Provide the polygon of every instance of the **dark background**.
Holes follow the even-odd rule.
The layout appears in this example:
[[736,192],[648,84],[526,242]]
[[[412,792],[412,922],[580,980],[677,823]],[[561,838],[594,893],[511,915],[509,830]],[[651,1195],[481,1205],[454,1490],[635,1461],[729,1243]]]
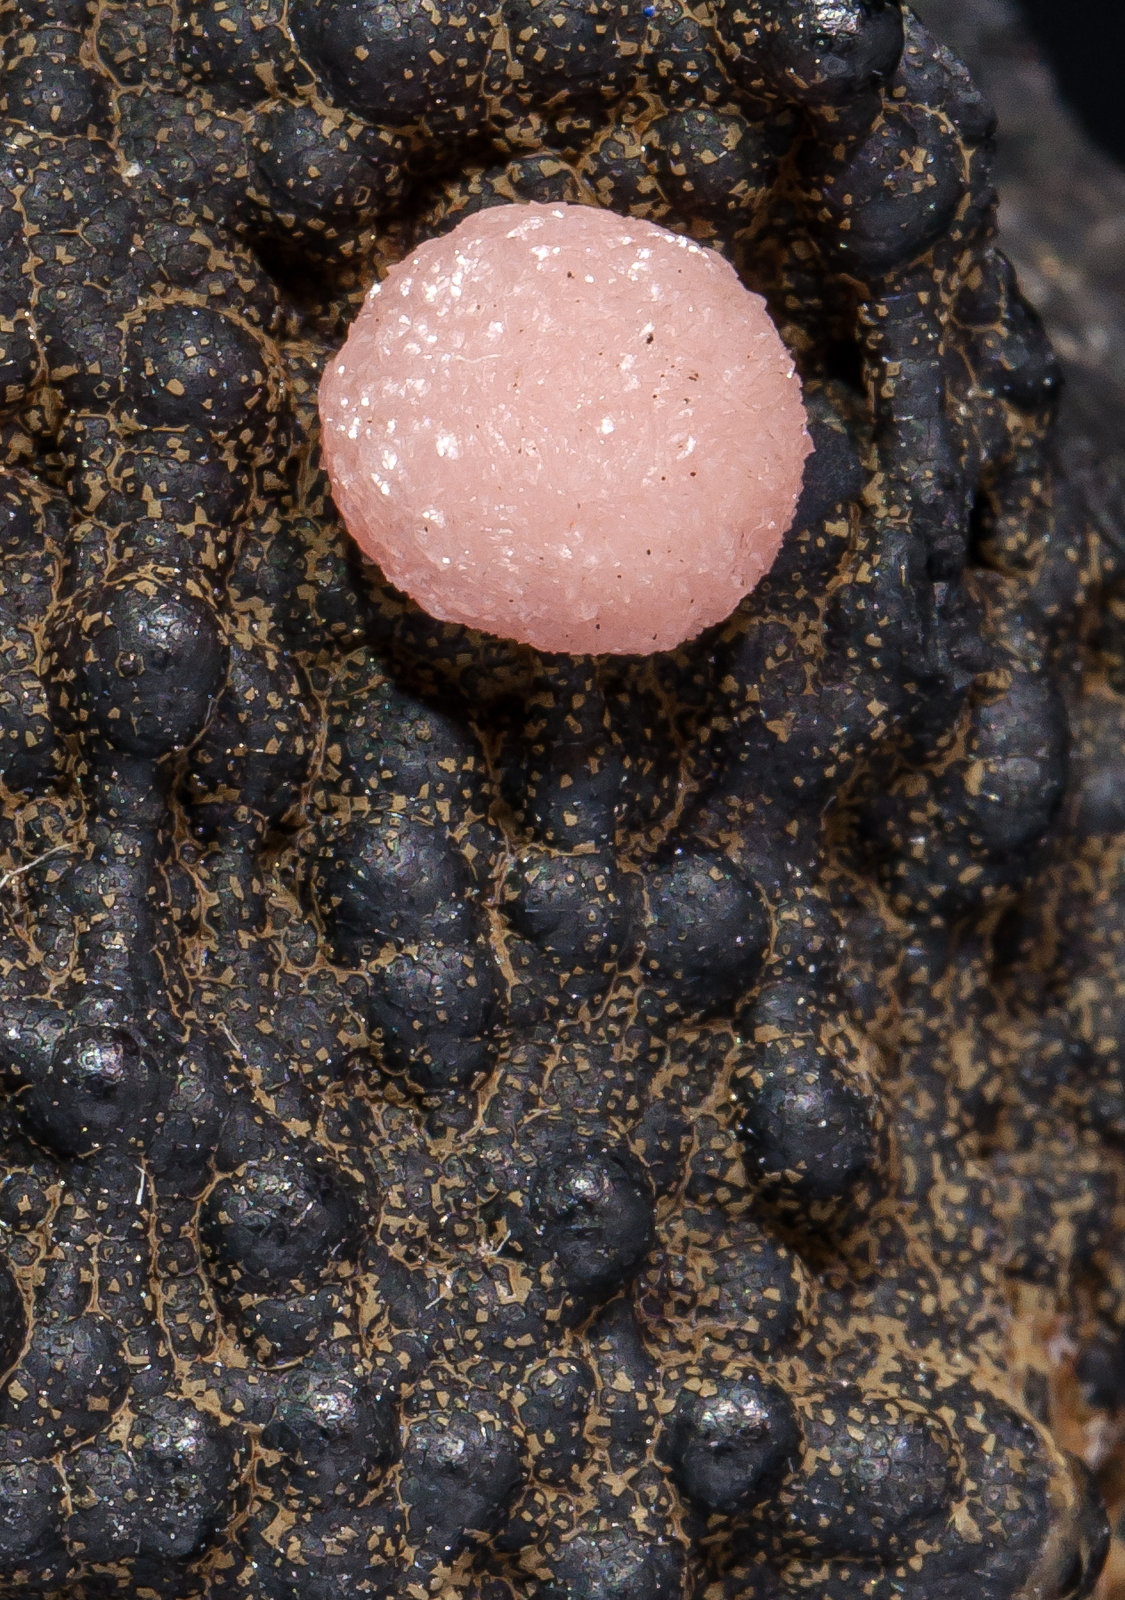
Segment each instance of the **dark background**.
[[1062,93],[1099,143],[1125,163],[1125,0],[1018,0],[1029,25],[1054,64]]

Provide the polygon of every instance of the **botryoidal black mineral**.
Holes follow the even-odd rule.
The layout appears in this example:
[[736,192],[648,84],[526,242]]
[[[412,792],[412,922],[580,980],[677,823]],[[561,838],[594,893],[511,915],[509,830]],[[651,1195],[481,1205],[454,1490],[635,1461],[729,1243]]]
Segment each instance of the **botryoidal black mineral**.
[[[1108,1449],[1125,1392],[1123,857],[1123,563],[1051,462],[1056,362],[994,241],[990,111],[957,61],[891,0],[497,0],[493,7],[407,0],[4,0],[0,164],[0,953],[3,1179],[0,1189],[0,1593],[74,1600],[422,1600],[1076,1600],[1094,1588],[1109,1536],[1098,1488],[1076,1447],[1114,1484]],[[475,207],[522,199],[582,201],[653,219],[721,249],[768,304],[802,372],[817,441],[796,526],[773,572],[726,625],[675,653],[646,659],[556,659],[431,622],[348,550],[318,466],[316,379],[374,275]]]

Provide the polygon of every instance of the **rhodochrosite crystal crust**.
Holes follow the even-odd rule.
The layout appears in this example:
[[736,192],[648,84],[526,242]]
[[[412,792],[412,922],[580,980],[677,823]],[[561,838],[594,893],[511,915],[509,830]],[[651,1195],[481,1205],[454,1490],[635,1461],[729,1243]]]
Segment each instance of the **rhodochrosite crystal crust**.
[[338,358],[326,368],[320,396],[324,454],[337,504],[352,535],[392,581],[432,614],[553,651],[635,653],[673,647],[726,617],[768,570],[793,517],[809,447],[799,380],[762,298],[747,291],[721,255],[658,226],[586,205],[502,206],[472,215],[442,238],[425,242],[373,287]]

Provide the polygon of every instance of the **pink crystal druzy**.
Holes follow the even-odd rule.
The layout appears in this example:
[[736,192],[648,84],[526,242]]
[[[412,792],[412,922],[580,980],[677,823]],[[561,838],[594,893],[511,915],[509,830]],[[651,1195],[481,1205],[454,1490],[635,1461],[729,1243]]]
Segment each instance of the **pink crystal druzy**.
[[634,653],[672,647],[725,617],[769,569],[792,518],[810,445],[798,377],[766,308],[718,254],[657,226],[588,206],[534,204],[486,209],[418,248],[372,289],[341,351],[328,365],[319,393],[324,455],[336,503],[352,536],[389,578],[431,614],[553,651]]

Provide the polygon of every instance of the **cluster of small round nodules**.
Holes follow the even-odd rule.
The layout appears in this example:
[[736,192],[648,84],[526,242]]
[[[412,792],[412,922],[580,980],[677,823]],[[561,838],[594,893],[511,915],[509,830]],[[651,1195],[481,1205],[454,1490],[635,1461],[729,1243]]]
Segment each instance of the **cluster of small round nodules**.
[[[0,947],[4,1173],[0,1189],[0,1595],[276,1600],[463,1594],[471,1600],[788,1600],[1080,1598],[1097,1582],[1107,1531],[1094,1478],[1070,1452],[1112,1439],[1125,1403],[1120,942],[1122,678],[1112,653],[1121,556],[1097,538],[1047,455],[1057,370],[992,238],[988,110],[957,62],[892,0],[756,0],[333,6],[321,0],[6,0],[0,12]],[[393,592],[347,545],[318,467],[317,381],[371,277],[473,208],[527,199],[579,201],[654,220],[717,247],[767,301],[802,374],[815,443],[793,532],[768,577],[728,623],[677,652],[643,658],[550,656],[435,622]]]

